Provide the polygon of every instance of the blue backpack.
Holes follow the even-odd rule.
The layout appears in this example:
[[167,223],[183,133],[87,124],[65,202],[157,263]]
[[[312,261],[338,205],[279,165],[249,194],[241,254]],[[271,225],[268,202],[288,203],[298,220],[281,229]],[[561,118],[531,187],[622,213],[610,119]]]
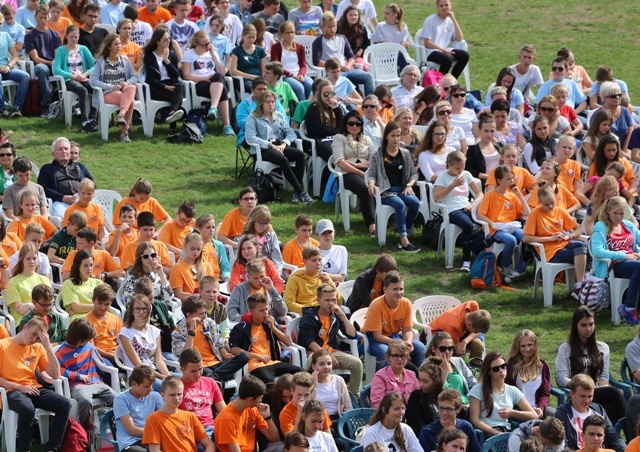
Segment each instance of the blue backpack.
[[482,251],[477,256],[470,269],[471,286],[472,288],[482,290],[490,288],[494,286],[501,286],[501,279],[497,267],[496,258],[495,254],[489,251]]

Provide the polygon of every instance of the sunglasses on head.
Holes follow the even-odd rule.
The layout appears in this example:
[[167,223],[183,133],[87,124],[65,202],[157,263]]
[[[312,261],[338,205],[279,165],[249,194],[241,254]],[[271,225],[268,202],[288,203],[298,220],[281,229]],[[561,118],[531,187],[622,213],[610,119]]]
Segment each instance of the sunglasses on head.
[[491,371],[494,373],[498,373],[499,371],[504,370],[507,368],[507,364],[505,363],[502,364],[498,366],[495,366],[491,367]]
[[456,348],[453,346],[439,346],[438,349],[441,353],[450,352],[454,352],[452,351]]
[[327,98],[329,97],[333,97],[335,96],[335,92],[333,91],[328,91],[330,92],[325,92],[323,93],[323,97]]
[[563,67],[552,67],[552,72],[564,72],[565,68]]
[[142,258],[146,260],[150,258],[155,258],[157,257],[157,253],[152,253],[150,254],[144,254],[143,253]]
[[461,92],[463,93],[456,93],[452,94],[452,97],[457,98],[462,98],[466,97],[466,92]]
[[348,121],[347,124],[349,126],[353,126],[351,127],[358,126],[358,127],[362,126],[362,122],[352,121]]

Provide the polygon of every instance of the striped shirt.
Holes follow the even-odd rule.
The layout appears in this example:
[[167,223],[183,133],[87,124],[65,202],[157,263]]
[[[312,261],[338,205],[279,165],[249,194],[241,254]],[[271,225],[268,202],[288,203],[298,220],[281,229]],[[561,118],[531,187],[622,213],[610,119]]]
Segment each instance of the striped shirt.
[[[69,379],[69,383],[71,388],[78,384],[88,384],[101,383],[102,381],[98,375],[96,365],[92,358],[92,351],[95,350],[92,344],[88,343],[81,347],[70,345],[65,341],[56,352],[57,357],[64,376]],[[89,383],[83,383],[80,377],[82,375],[86,375],[90,377]]]

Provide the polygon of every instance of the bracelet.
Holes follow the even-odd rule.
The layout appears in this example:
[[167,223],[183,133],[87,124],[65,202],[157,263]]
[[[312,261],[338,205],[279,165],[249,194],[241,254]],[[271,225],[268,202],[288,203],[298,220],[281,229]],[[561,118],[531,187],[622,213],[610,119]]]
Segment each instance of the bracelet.
[[266,421],[268,421],[272,419],[272,417],[270,414],[268,417],[264,418],[262,418]]
[[196,336],[196,332],[194,331],[189,331],[187,332],[188,336],[196,337],[194,336]]

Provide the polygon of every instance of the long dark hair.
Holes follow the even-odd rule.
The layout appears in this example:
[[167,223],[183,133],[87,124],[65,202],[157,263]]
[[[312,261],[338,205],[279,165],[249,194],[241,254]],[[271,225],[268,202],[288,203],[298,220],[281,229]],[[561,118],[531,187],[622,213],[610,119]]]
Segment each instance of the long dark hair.
[[433,146],[433,135],[435,127],[442,127],[447,133],[447,126],[443,123],[439,121],[434,121],[429,125],[421,142],[416,148],[414,152],[414,158],[417,159],[420,153],[427,150],[432,152]]
[[[351,118],[355,118],[359,123],[363,124],[363,120],[361,115],[355,110],[351,110],[353,111],[348,112],[344,118],[341,129],[341,134],[342,134],[348,137],[349,135],[347,123]],[[356,141],[359,141],[363,133],[363,129],[362,124],[356,137]]]
[[483,400],[482,404],[488,418],[491,416],[494,408],[493,391],[491,375],[492,371],[491,369],[493,360],[503,358],[500,352],[494,351],[487,354],[484,360],[481,368],[480,379],[482,387]]
[[80,267],[82,263],[85,259],[92,258],[88,251],[84,250],[79,250],[75,256],[70,272],[70,279],[74,285],[81,285],[82,281],[80,271]]
[[425,373],[429,375],[429,377],[433,383],[433,386],[429,392],[430,393],[423,393],[423,399],[426,398],[429,404],[436,404],[438,395],[441,393],[444,388],[445,378],[445,373],[442,367],[443,360],[439,357],[435,356],[431,356],[429,359],[423,362],[419,369],[419,373]]
[[607,158],[604,152],[605,146],[612,144],[615,144],[617,147],[617,152],[612,161],[620,161],[620,143],[615,135],[609,134],[605,135],[601,138],[595,151],[594,160],[597,175],[603,176],[608,166],[611,162],[607,160]]
[[504,87],[507,91],[507,102],[511,102],[512,91],[515,85],[516,80],[516,76],[513,70],[509,67],[503,67],[500,71],[497,77],[496,81],[495,86],[501,86],[502,80],[505,76],[509,76],[513,78],[513,84],[508,88]]
[[[349,5],[345,10],[337,25],[337,34],[341,34],[346,37],[354,53],[357,52],[363,37],[366,31],[362,23],[362,18],[360,10],[355,5]],[[347,14],[354,10],[358,12],[359,19],[357,23],[353,25],[350,25],[347,20]]]
[[146,275],[143,266],[142,257],[145,251],[149,249],[153,250],[153,253],[157,253],[154,246],[151,242],[141,242],[136,249],[134,262],[128,269],[137,279]]
[[66,6],[70,14],[76,22],[83,24],[83,13],[84,7],[91,2],[88,0],[83,0],[79,6],[76,4],[79,3],[75,0],[71,0]]
[[238,246],[238,255],[236,261],[245,266],[247,263],[246,259],[242,256],[242,248],[245,242],[252,242],[257,249],[258,255],[259,258],[260,244],[256,238],[254,234],[247,234],[239,241]]
[[546,122],[548,126],[548,120],[542,116],[536,116],[533,121],[531,127],[531,137],[530,142],[532,146],[531,162],[532,164],[535,160],[539,166],[546,158],[546,149],[549,149],[550,153],[555,157],[555,141],[548,136],[546,140],[542,141],[535,133],[535,129],[538,124],[542,122]]
[[[580,373],[585,373],[591,377],[596,382],[597,378],[601,374],[604,368],[604,361],[597,345],[595,327],[592,335],[588,338],[585,344],[582,343],[578,331],[578,325],[579,321],[585,318],[594,318],[594,314],[592,310],[585,306],[579,306],[573,313],[571,328],[568,338],[568,342],[570,347],[570,373],[571,377]],[[587,358],[589,362],[588,368],[585,364],[584,350],[586,350]]]
[[[406,405],[403,396],[397,392],[389,392],[384,395],[376,411],[371,418],[369,425],[374,425],[378,422],[382,422],[385,418],[394,401],[400,401]],[[401,452],[407,452],[406,444],[400,421],[394,429],[394,439],[399,447]]]
[[387,161],[389,156],[387,151],[388,141],[387,137],[393,131],[401,128],[399,123],[394,121],[390,121],[386,126],[384,130],[382,139],[381,148],[383,160]]
[[[162,38],[165,34],[170,34],[168,27],[162,24],[158,24],[154,30],[150,39],[147,44],[143,47],[142,51],[145,56],[148,53],[156,50],[158,46],[158,43]],[[171,49],[171,45],[169,48]]]

